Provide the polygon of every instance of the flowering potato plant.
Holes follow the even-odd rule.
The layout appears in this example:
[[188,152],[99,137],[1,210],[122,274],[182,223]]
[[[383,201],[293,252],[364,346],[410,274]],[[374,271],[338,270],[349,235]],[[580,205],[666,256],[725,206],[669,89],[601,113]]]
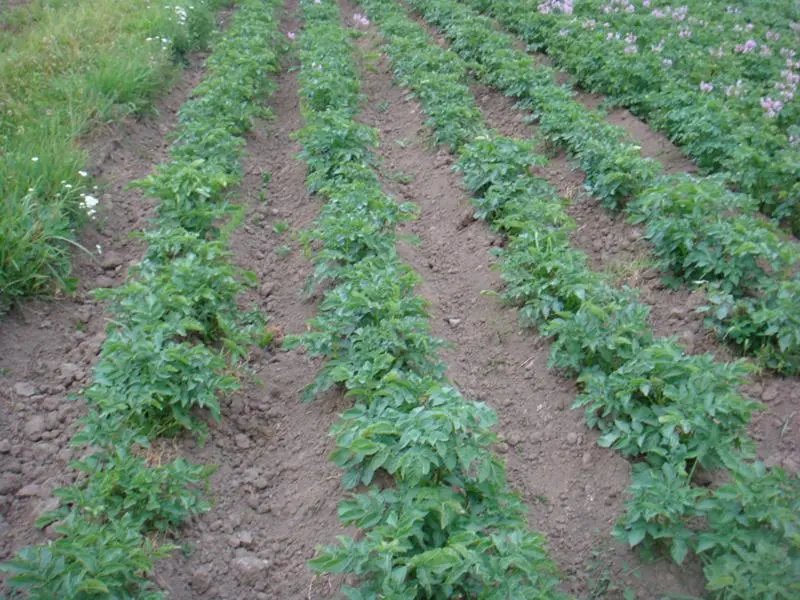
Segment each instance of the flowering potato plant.
[[626,105],[658,129],[662,129],[688,152],[703,170],[722,173],[735,186],[757,198],[767,213],[789,221],[794,229],[800,228],[799,201],[800,137],[795,129],[800,115],[797,86],[800,82],[800,57],[798,53],[797,6],[788,0],[739,4],[690,0],[675,3],[662,0],[588,0],[565,6],[539,0],[470,0],[469,4],[499,19],[506,27],[522,36],[532,48],[544,50],[560,65],[566,68],[584,87],[610,95],[612,101]]
[[[784,294],[780,303],[765,291],[790,284],[800,251],[800,247],[773,224],[756,214],[760,205],[752,196],[728,190],[722,177],[662,176],[658,162],[641,156],[640,148],[627,140],[623,130],[605,122],[600,114],[575,101],[567,88],[556,84],[553,72],[514,46],[512,37],[496,30],[494,22],[465,6],[449,2],[422,3],[412,0],[411,4],[440,28],[463,59],[477,66],[478,77],[520,101],[519,106],[530,110],[548,141],[564,147],[586,174],[585,186],[609,208],[624,210],[634,222],[648,223],[647,234],[662,267],[675,282],[682,281],[694,286],[714,285],[737,301],[738,310],[717,310],[709,323],[724,339],[732,341],[741,349],[763,359],[764,364],[788,373],[796,372],[799,330],[792,330],[796,309]],[[757,311],[753,298],[763,299],[770,309]],[[730,323],[735,313],[737,325]]]

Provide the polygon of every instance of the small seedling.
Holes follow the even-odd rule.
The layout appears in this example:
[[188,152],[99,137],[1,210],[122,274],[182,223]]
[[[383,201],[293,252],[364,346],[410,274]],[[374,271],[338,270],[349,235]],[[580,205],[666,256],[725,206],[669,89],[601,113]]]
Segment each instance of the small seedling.
[[412,183],[416,178],[415,174],[411,173],[407,173],[403,171],[395,171],[397,172],[390,173],[386,175],[386,178],[392,181],[405,185]]

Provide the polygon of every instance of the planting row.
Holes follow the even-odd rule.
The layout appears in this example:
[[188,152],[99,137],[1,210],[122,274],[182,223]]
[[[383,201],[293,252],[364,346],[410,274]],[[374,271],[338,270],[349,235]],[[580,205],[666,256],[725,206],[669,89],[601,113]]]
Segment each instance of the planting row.
[[219,396],[237,388],[236,370],[253,344],[266,344],[264,322],[257,312],[243,313],[237,304],[237,295],[256,278],[232,265],[227,244],[229,233],[241,212],[228,202],[229,189],[240,181],[244,136],[253,118],[264,114],[256,98],[272,89],[267,76],[277,69],[275,0],[245,0],[207,63],[208,76],[180,111],[180,123],[169,163],[160,165],[151,176],[136,184],[161,201],[151,229],[141,235],[147,244],[146,254],[122,287],[97,291],[98,296],[109,301],[113,317],[90,384],[83,394],[90,409],[72,443],[85,448],[84,456],[72,465],[80,474],[76,484],[56,491],[62,506],[39,519],[38,526],[52,525],[56,538],[41,545],[25,548],[0,568],[9,573],[9,588],[39,599],[116,598],[162,598],[147,579],[155,560],[175,548],[155,541],[190,516],[210,508],[202,493],[212,469],[178,459],[160,465],[149,450],[156,437],[188,431],[203,435],[206,415],[220,419]]
[[333,0],[302,0],[304,28],[300,41],[302,110],[307,125],[296,134],[302,145],[301,159],[308,163],[308,188],[328,200],[314,227],[303,235],[316,266],[311,284],[324,286],[324,298],[308,332],[287,341],[305,345],[312,356],[326,357],[326,363],[306,394],[310,398],[334,386],[342,386],[355,403],[332,429],[336,446],[331,459],[344,470],[344,487],[369,486],[339,504],[341,522],[364,531],[357,538],[341,537],[338,545],[324,548],[311,563],[316,570],[354,575],[357,585],[343,590],[348,598],[559,598],[558,579],[547,556],[542,536],[527,531],[523,507],[518,497],[507,490],[504,465],[489,451],[497,436],[490,429],[497,418],[485,404],[467,401],[443,376],[445,368],[436,353],[443,343],[431,336],[425,301],[414,294],[420,278],[400,260],[395,249],[397,223],[414,217],[415,206],[397,203],[382,192],[372,148],[379,142],[376,131],[355,120],[362,96],[348,31],[340,25],[340,12]]
[[75,285],[69,277],[75,233],[80,226],[96,218],[100,196],[86,171],[87,153],[78,146],[77,139],[97,123],[105,123],[127,114],[148,112],[158,94],[170,84],[189,51],[204,49],[215,26],[215,11],[223,0],[197,0],[189,4],[144,0],[96,0],[31,6],[37,17],[28,30],[0,38],[0,197],[4,200],[0,218],[0,314],[22,296],[53,293],[60,287],[69,290]]
[[632,222],[648,224],[646,236],[652,243],[661,268],[673,275],[673,280],[705,288],[708,298],[706,323],[745,352],[755,354],[768,367],[790,374],[800,371],[800,281],[795,274],[800,257],[800,248],[775,226],[757,215],[758,205],[751,197],[730,192],[719,178],[697,178],[689,175],[659,176],[660,164],[641,156],[639,147],[625,140],[622,130],[605,122],[602,116],[575,101],[569,91],[554,82],[552,70],[539,66],[533,58],[515,48],[513,38],[495,30],[494,23],[465,6],[453,2],[411,3],[443,31],[459,55],[476,67],[479,78],[519,101],[522,106],[532,111],[546,140],[565,147],[587,175],[586,187],[610,209],[624,209]]
[[[564,211],[564,202],[546,182],[530,174],[530,167],[543,159],[533,154],[534,143],[502,137],[486,127],[466,84],[466,62],[433,44],[422,29],[392,0],[362,0],[361,4],[387,37],[387,48],[400,83],[410,88],[421,102],[438,142],[447,144],[459,158],[455,168],[463,174],[465,185],[473,192],[477,215],[509,238],[500,263],[507,283],[504,299],[519,307],[522,319],[553,339],[552,365],[578,375],[583,391],[574,405],[584,407],[588,424],[601,430],[600,444],[637,459],[627,510],[614,532],[625,541],[651,549],[666,548],[678,563],[692,551],[704,561],[708,589],[713,595],[730,599],[793,598],[800,592],[795,574],[800,566],[800,545],[797,540],[800,482],[779,469],[769,470],[753,459],[754,442],[746,436],[746,426],[756,406],[737,391],[748,371],[743,363],[719,364],[709,355],[687,356],[673,339],[656,339],[647,326],[648,308],[636,301],[632,290],[617,290],[588,268],[586,256],[569,246],[569,231],[574,225]],[[705,488],[694,483],[700,470],[718,472],[726,484]],[[414,4],[433,13],[454,11],[451,0],[433,0]]]
[[796,176],[800,169],[800,104],[795,96],[800,78],[800,58],[797,54],[797,31],[788,26],[799,14],[786,3],[771,2],[767,5],[745,7],[747,13],[721,2],[687,1],[676,7],[660,2],[638,4],[629,0],[591,0],[578,3],[573,12],[572,3],[535,0],[469,0],[471,4],[499,18],[505,26],[521,35],[534,48],[543,48],[589,89],[604,92],[647,118],[652,127],[666,132],[706,170],[724,173],[732,184],[759,199],[765,211],[780,218],[789,217],[796,231],[800,226],[800,182]]

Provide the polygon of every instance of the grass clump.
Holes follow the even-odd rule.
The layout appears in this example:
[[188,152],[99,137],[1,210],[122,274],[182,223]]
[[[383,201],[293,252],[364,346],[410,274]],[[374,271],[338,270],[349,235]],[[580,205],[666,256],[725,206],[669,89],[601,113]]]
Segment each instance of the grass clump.
[[4,205],[0,217],[0,310],[21,296],[52,293],[57,285],[68,283],[71,242],[76,230],[86,217],[84,197],[88,194],[90,179],[84,174],[88,156],[76,141],[94,125],[130,114],[141,114],[151,110],[154,99],[170,84],[185,53],[206,46],[215,26],[214,12],[222,0],[196,0],[184,6],[144,0],[82,0],[75,2],[39,2],[7,12],[0,21],[5,26],[0,39],[0,197]]

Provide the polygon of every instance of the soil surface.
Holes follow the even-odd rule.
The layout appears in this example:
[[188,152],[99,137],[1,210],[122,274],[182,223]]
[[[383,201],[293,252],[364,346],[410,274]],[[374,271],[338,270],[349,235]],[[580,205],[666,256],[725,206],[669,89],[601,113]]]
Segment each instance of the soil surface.
[[91,151],[90,173],[97,179],[100,201],[97,221],[82,230],[79,241],[92,255],[79,251],[74,253],[73,274],[80,280],[75,294],[46,301],[32,300],[15,308],[0,320],[0,562],[22,546],[43,541],[45,536],[33,527],[34,520],[42,513],[54,508],[59,502],[51,495],[54,489],[71,483],[75,473],[66,467],[78,451],[69,447],[69,441],[77,429],[76,419],[85,414],[84,404],[70,400],[86,382],[103,340],[106,321],[102,306],[91,295],[91,289],[116,286],[124,282],[128,267],[138,260],[143,250],[141,244],[128,238],[129,233],[144,228],[153,205],[137,190],[125,189],[129,183],[150,173],[154,165],[166,159],[169,145],[164,135],[175,126],[177,112],[202,75],[202,56],[195,56],[175,86],[158,104],[157,117],[140,120],[130,119],[95,133],[82,144]]
[[[430,302],[433,333],[451,344],[443,353],[450,378],[468,398],[487,402],[497,413],[501,440],[495,450],[507,461],[509,483],[530,506],[529,526],[548,535],[551,555],[565,575],[565,589],[583,598],[620,598],[627,587],[643,599],[667,594],[702,595],[703,580],[699,565],[647,564],[609,535],[622,510],[630,477],[630,461],[596,445],[596,435],[584,426],[582,412],[569,409],[578,391],[573,381],[548,368],[549,342],[518,325],[516,311],[502,306],[494,293],[503,289],[490,249],[504,242],[483,223],[477,222],[450,155],[432,146],[420,105],[392,82],[391,65],[382,52],[376,29],[369,27],[357,39],[366,99],[360,119],[379,130],[380,172],[385,190],[399,200],[419,204],[420,217],[401,229],[419,243],[402,242],[399,252],[425,280],[417,291]],[[321,366],[302,351],[254,350],[248,365],[252,373],[239,392],[223,400],[223,422],[212,426],[204,445],[189,437],[158,442],[156,449],[165,461],[177,456],[219,467],[211,480],[212,510],[186,524],[171,541],[185,550],[157,564],[154,579],[173,600],[315,600],[337,598],[342,578],[315,575],[306,564],[319,547],[346,533],[337,519],[337,503],[344,497],[338,469],[326,458],[333,446],[326,432],[350,402],[336,391],[305,405],[299,395]],[[32,525],[36,517],[57,504],[51,492],[72,480],[67,464],[76,454],[68,445],[84,404],[67,400],[84,386],[103,340],[106,317],[89,290],[123,283],[128,266],[138,261],[143,249],[128,233],[146,227],[153,203],[125,186],[167,158],[167,135],[175,124],[176,111],[203,74],[199,57],[160,105],[157,119],[125,122],[86,139],[102,194],[100,226],[83,231],[80,244],[103,254],[76,254],[74,270],[81,282],[75,296],[28,302],[0,321],[0,561],[7,559],[22,546],[46,540]],[[312,267],[295,235],[314,221],[322,201],[306,193],[304,164],[295,158],[300,148],[290,135],[302,127],[293,57],[289,57],[268,104],[276,118],[259,124],[247,138],[246,177],[237,195],[247,214],[231,241],[237,264],[258,274],[260,284],[242,302],[263,309],[281,334],[301,333],[317,308],[319,292],[309,297],[301,293]],[[570,213],[578,224],[572,242],[589,254],[591,264],[620,283],[640,288],[642,301],[651,306],[653,329],[660,335],[678,335],[690,352],[712,351],[726,361],[732,352],[707,333],[694,309],[703,299],[693,293],[665,288],[640,230],[615,217],[583,192],[583,173],[572,168],[564,155],[542,145],[552,158],[539,172],[572,202]],[[747,393],[766,402],[767,410],[754,419],[752,430],[768,463],[800,470],[800,425],[792,408],[800,399],[797,379],[765,375],[748,386]],[[506,135],[529,138],[537,133],[509,99],[486,87],[472,86],[487,122]],[[610,113],[649,154],[679,170],[692,168],[665,139],[614,111]],[[298,31],[297,0],[287,0],[281,30]],[[343,2],[343,22],[350,26],[356,7]]]
[[[567,211],[578,225],[571,236],[573,246],[586,252],[592,269],[605,272],[614,282],[639,290],[639,300],[651,308],[651,327],[658,337],[676,336],[690,354],[710,352],[722,361],[733,361],[740,357],[735,349],[721,342],[714,332],[704,326],[704,315],[695,310],[707,303],[703,291],[692,291],[684,286],[673,288],[664,283],[665,273],[657,268],[650,244],[644,238],[645,228],[626,222],[624,215],[607,210],[598,199],[586,193],[583,186],[585,175],[581,169],[571,166],[564,152],[555,150],[542,143],[539,150],[551,156],[548,164],[536,168],[537,174],[545,179],[564,197],[573,200]],[[796,408],[800,402],[800,380],[765,371],[753,376],[742,392],[752,399],[764,404],[764,410],[755,415],[750,426],[750,434],[758,443],[758,456],[770,466],[780,466],[794,473],[800,472],[800,416]],[[528,123],[529,113],[516,108],[513,100],[488,87],[474,84],[475,97],[488,123],[504,135],[525,139],[538,137],[536,125]],[[628,130],[634,140],[645,148],[649,143],[654,159],[659,155],[673,157],[664,169],[676,174],[675,168],[683,162],[689,173],[694,171],[693,165],[683,158],[679,149],[663,136],[649,130],[641,120],[630,114],[629,125],[636,121]],[[653,144],[655,140],[665,149],[660,153]]]
[[[630,482],[630,463],[617,454],[595,445],[596,434],[585,429],[582,412],[569,410],[578,392],[573,381],[563,378],[548,368],[549,343],[531,331],[519,328],[516,311],[503,307],[493,292],[502,291],[502,281],[489,250],[503,242],[488,226],[471,218],[473,211],[459,176],[452,171],[453,158],[443,150],[432,151],[421,108],[404,89],[391,86],[391,63],[385,58],[362,69],[368,102],[362,120],[380,130],[383,183],[398,199],[417,203],[422,210],[419,219],[406,226],[407,232],[419,238],[419,245],[404,244],[401,254],[425,279],[418,292],[430,302],[433,332],[452,345],[443,353],[450,377],[468,398],[487,402],[499,415],[498,431],[504,441],[496,449],[507,461],[509,482],[530,508],[530,526],[548,535],[551,554],[568,579],[565,589],[585,597],[614,585],[633,588],[645,597],[653,597],[654,591],[689,594],[702,592],[702,578],[697,569],[682,570],[667,563],[646,566],[636,555],[610,538],[610,529],[622,511],[626,490]],[[487,88],[474,87],[488,124],[501,130],[502,120],[493,118],[498,112],[526,127],[520,115]],[[359,42],[368,52],[380,47],[371,34]]]

